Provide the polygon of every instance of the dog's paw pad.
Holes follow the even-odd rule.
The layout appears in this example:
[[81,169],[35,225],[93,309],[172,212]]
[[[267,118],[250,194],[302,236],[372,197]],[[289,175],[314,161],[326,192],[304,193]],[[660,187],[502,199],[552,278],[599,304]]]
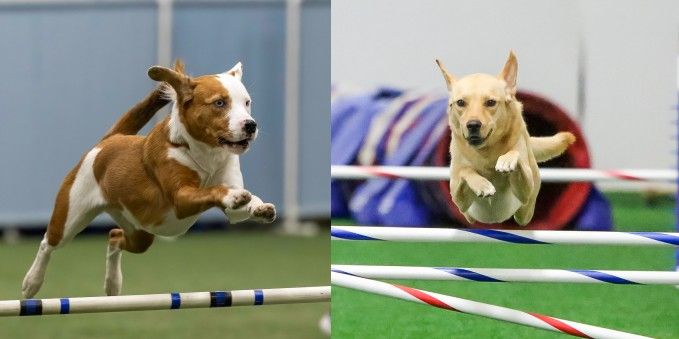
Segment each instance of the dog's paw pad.
[[513,155],[503,155],[498,158],[495,168],[497,172],[506,173],[511,172],[515,170],[517,166],[518,162],[518,157]]
[[230,189],[228,194],[224,197],[223,202],[224,206],[229,209],[236,209],[241,207],[245,205],[250,202],[251,198],[251,193],[246,190],[242,189]]
[[252,214],[253,217],[261,219],[265,222],[269,223],[273,222],[276,218],[276,213],[275,206],[270,203],[265,203],[260,205],[253,209]]

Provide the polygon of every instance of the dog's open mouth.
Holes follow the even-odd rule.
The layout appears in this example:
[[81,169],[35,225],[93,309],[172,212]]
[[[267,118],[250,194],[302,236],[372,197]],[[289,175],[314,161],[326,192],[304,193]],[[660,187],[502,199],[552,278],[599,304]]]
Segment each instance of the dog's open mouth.
[[225,146],[227,146],[237,148],[244,148],[248,147],[250,141],[251,140],[247,138],[242,140],[236,141],[230,141],[227,139],[223,137],[218,137],[218,141],[220,145]]

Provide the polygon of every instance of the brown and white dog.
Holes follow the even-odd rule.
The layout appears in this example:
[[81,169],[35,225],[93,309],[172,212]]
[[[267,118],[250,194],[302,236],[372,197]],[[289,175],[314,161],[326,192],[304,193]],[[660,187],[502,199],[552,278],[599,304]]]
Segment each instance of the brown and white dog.
[[[23,280],[22,293],[25,298],[32,298],[40,289],[51,253],[56,249],[63,246],[86,227],[94,217],[103,212],[108,213],[120,227],[110,230],[106,266],[105,291],[107,295],[119,295],[122,287],[121,256],[123,250],[134,253],[144,253],[154,241],[154,235],[175,236],[185,233],[194,223],[201,213],[213,207],[222,209],[232,223],[249,219],[261,222],[273,222],[276,216],[275,207],[245,190],[239,163],[239,155],[247,151],[258,132],[256,122],[251,116],[251,99],[241,80],[243,66],[239,63],[227,72],[193,78],[185,74],[182,62],[178,60],[173,70],[158,66],[151,67],[147,73],[153,80],[165,82],[126,113],[111,129],[96,146],[85,154],[77,165],[66,177],[57,195],[52,216],[34,262]],[[156,126],[147,137],[135,135],[161,107],[173,101],[171,114]]]
[[448,72],[440,61],[436,61],[443,74],[449,93],[448,119],[451,131],[451,174],[450,187],[452,199],[468,222],[499,223],[513,217],[519,225],[526,225],[532,218],[541,183],[537,163],[546,161],[563,153],[575,140],[574,134],[567,132],[561,132],[549,137],[530,137],[522,116],[522,104],[516,99],[518,63],[514,53],[510,52],[507,62],[498,76],[486,74],[472,74],[458,80]]

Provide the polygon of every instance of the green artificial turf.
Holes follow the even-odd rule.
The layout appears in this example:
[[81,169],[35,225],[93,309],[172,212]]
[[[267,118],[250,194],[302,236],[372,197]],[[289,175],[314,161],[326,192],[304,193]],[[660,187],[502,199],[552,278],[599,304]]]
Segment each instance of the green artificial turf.
[[[174,241],[157,240],[147,253],[140,255],[123,253],[124,294],[138,294],[268,288],[329,285],[329,240],[327,231],[311,238],[277,236],[269,232],[205,232],[185,235]],[[328,303],[207,309],[172,310],[90,314],[56,315],[38,317],[0,318],[0,338],[267,338],[324,338],[318,327],[319,318],[330,308]],[[48,270],[45,283],[36,298],[89,296],[102,295],[106,245],[106,236],[102,235],[81,235],[65,247],[55,252]],[[31,263],[38,245],[38,238],[26,238],[16,245],[0,245],[0,299],[20,299],[20,286],[23,276]]]
[[[679,290],[672,286],[646,286],[578,284],[526,283],[493,283],[400,280],[395,282],[409,286],[464,298],[558,317],[569,320],[660,338],[679,338]],[[674,250],[670,248],[659,248],[624,246],[591,246],[460,244],[365,242],[337,242],[332,243],[332,262],[338,264],[365,264],[507,268],[546,268],[644,270],[670,270],[674,264]],[[333,286],[332,306],[333,338],[549,338],[563,336],[560,334],[460,313],[451,312],[426,306]],[[674,201],[665,200],[649,207],[640,196],[635,194],[609,194],[613,207],[616,231],[672,231],[674,227]]]

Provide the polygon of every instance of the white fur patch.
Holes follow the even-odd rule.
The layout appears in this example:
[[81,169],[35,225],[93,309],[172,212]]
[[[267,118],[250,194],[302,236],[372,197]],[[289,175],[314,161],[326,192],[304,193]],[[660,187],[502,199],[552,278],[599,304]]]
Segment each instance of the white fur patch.
[[106,204],[106,201],[94,175],[93,165],[97,155],[101,150],[101,148],[95,148],[88,152],[82,161],[74,180],[73,184],[69,192],[69,207],[65,224],[64,235],[65,240],[71,236],[73,236],[86,226],[77,220],[83,218],[93,210]]
[[170,117],[168,128],[169,132],[169,137],[170,141],[176,144],[187,142],[186,138],[190,138],[190,135],[181,121],[179,114],[176,100],[174,100],[171,112]]
[[148,232],[156,235],[172,237],[181,235],[187,232],[194,223],[198,219],[199,215],[196,215],[180,219],[177,218],[174,210],[170,210],[165,216],[163,222],[158,225],[144,226],[141,228]]
[[97,155],[101,150],[101,148],[94,148],[86,154],[79,168],[69,194],[70,207],[76,205],[93,207],[92,206],[104,205],[106,202],[94,175],[93,165]]
[[248,137],[244,131],[243,128],[245,121],[252,119],[250,111],[250,107],[246,106],[246,102],[250,101],[250,97],[244,85],[235,77],[227,72],[217,75],[217,77],[222,85],[228,92],[231,99],[231,108],[228,113],[229,119],[229,125],[233,136],[238,139],[244,139]]

